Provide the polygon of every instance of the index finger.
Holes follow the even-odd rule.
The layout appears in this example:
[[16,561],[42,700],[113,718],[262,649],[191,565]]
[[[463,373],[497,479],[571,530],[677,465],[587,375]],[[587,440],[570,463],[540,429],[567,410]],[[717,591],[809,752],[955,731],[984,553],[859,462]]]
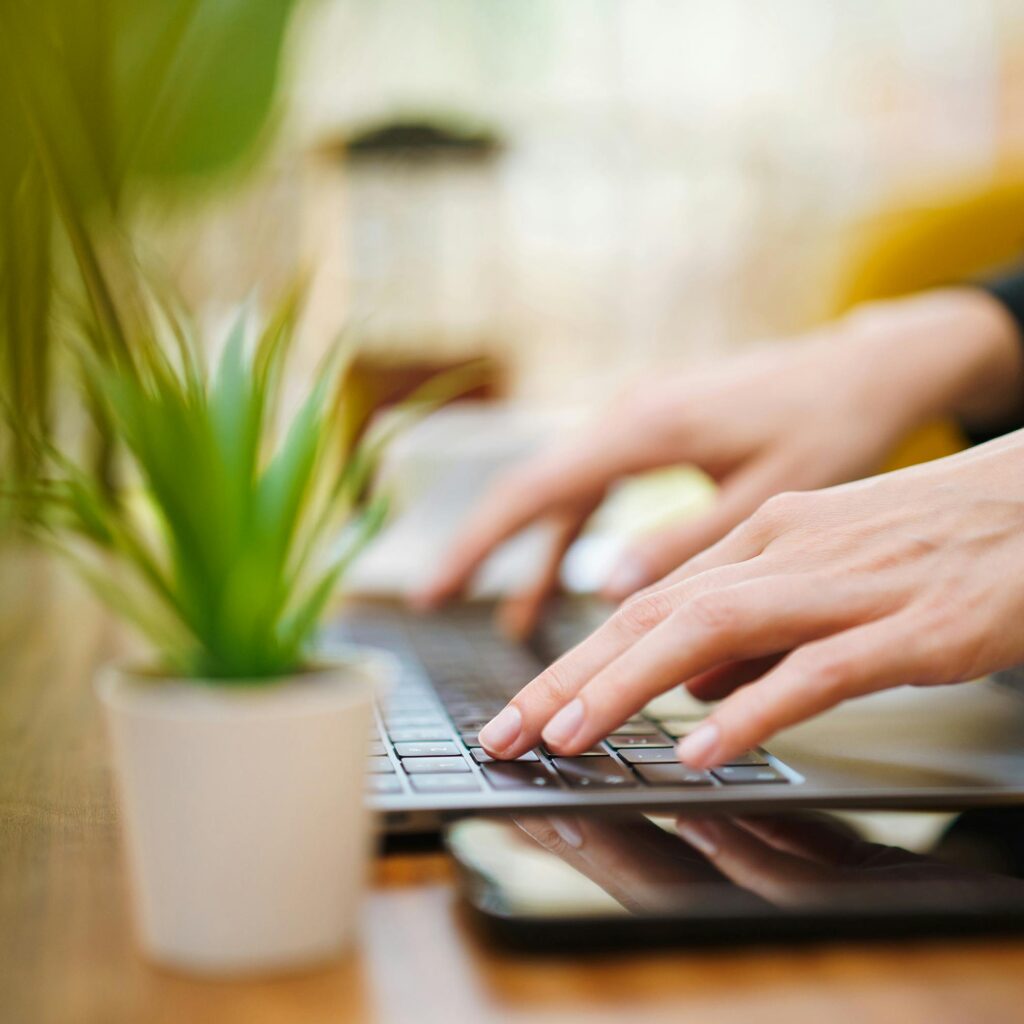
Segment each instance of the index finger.
[[481,564],[497,546],[539,518],[565,505],[596,506],[610,482],[617,476],[633,470],[628,451],[597,444],[590,438],[525,462],[504,474],[484,495],[443,557],[441,570],[416,596],[416,603],[429,608],[440,604],[458,594],[467,584]]

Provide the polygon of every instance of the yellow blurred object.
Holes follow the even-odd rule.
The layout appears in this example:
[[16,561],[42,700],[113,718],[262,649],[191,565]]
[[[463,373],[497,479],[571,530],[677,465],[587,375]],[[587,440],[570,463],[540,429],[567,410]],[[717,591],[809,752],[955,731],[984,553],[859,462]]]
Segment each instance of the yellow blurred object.
[[[952,187],[924,202],[918,197],[873,220],[854,246],[849,265],[837,293],[837,315],[862,302],[900,296],[932,287],[971,280],[1013,264],[1024,256],[1024,164],[1007,168],[986,185]],[[919,429],[898,446],[884,468],[890,470],[951,454],[965,447],[965,438],[953,422],[942,422]]]

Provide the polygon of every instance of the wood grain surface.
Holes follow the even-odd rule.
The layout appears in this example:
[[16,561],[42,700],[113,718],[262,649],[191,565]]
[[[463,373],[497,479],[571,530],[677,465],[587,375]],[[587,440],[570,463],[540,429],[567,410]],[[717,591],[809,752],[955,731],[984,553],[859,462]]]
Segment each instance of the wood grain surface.
[[469,1024],[599,1021],[657,1024],[662,1021],[738,1024],[889,1021],[905,1024],[968,1024],[1024,1020],[1024,941],[861,944],[583,955],[518,956],[490,948],[472,931],[455,902],[449,865],[441,853],[389,855],[378,859],[358,950],[335,966],[305,975],[251,982],[200,982],[146,964],[133,944],[104,737],[91,687],[95,666],[124,647],[115,626],[73,583],[36,560],[5,553],[0,562],[0,1024],[237,1024],[315,1024],[449,1022]]

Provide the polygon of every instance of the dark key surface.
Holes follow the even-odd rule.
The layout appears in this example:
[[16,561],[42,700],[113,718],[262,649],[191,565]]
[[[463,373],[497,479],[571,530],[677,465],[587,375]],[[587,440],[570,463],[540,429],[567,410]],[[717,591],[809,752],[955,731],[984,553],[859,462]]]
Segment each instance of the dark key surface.
[[460,754],[460,749],[453,741],[435,741],[427,742],[396,743],[395,750],[400,758],[412,758],[432,756],[455,756]]
[[411,774],[444,773],[466,773],[471,771],[467,762],[461,757],[441,756],[443,757],[414,757],[402,761],[402,765],[406,772]]
[[369,776],[366,785],[367,791],[374,794],[402,793],[402,788],[401,783],[396,775],[383,775],[379,774]]
[[410,780],[413,789],[419,792],[429,792],[434,793],[479,791],[480,785],[476,778],[471,774],[442,774],[428,775],[413,775]]
[[619,756],[628,763],[633,764],[678,764],[679,760],[673,747],[666,748],[638,748],[626,749],[619,751]]
[[651,720],[631,720],[624,723],[615,729],[614,733],[618,735],[638,735],[647,734],[657,731],[657,726]]
[[492,719],[488,718],[455,718],[454,721],[457,729],[461,732],[477,732],[485,726]]
[[404,742],[421,742],[443,740],[448,740],[452,736],[450,727],[442,725],[427,727],[420,726],[414,727],[397,727],[389,730],[389,735],[393,742],[397,743]]
[[661,734],[649,731],[645,733],[631,734],[623,734],[617,733],[607,737],[606,742],[615,749],[634,747],[657,747],[672,746],[671,741]]
[[659,764],[637,765],[636,772],[647,784],[654,786],[670,785],[689,786],[711,786],[715,783],[707,772],[691,769],[677,762],[676,764]]
[[525,789],[558,787],[557,779],[540,763],[494,762],[483,766],[484,776],[493,787],[499,789]]
[[591,788],[596,789],[629,788],[637,785],[636,779],[630,771],[607,756],[600,757],[556,758],[553,762],[560,775],[570,788],[577,789]]
[[[608,756],[608,750],[603,746],[598,744],[573,756],[583,757],[600,756]],[[541,744],[540,749],[549,757],[553,758],[561,756],[549,748],[545,744]]]
[[[475,747],[471,749],[472,756],[477,762],[482,764],[495,762],[495,759],[482,748]],[[539,761],[538,754],[534,751],[528,751],[515,759],[515,762],[535,762]]]
[[726,784],[748,784],[787,783],[789,779],[770,766],[725,766],[714,769],[714,776]]
[[395,769],[391,761],[385,756],[368,757],[367,771],[373,774],[393,773]]

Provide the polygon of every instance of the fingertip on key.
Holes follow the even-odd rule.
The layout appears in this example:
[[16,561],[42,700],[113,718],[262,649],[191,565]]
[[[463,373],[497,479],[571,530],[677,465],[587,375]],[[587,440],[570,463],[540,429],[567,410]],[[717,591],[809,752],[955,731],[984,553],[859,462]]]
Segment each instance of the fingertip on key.
[[583,723],[585,709],[582,701],[578,698],[574,698],[571,702],[560,709],[548,723],[542,731],[542,737],[547,745],[557,750],[567,750],[569,744],[579,731]]
[[522,731],[522,714],[514,704],[509,704],[479,731],[479,741],[486,751],[496,757],[510,750]]
[[715,723],[709,721],[704,723],[680,741],[676,747],[676,754],[681,761],[693,768],[708,768],[718,763],[719,748],[721,743],[721,731]]

